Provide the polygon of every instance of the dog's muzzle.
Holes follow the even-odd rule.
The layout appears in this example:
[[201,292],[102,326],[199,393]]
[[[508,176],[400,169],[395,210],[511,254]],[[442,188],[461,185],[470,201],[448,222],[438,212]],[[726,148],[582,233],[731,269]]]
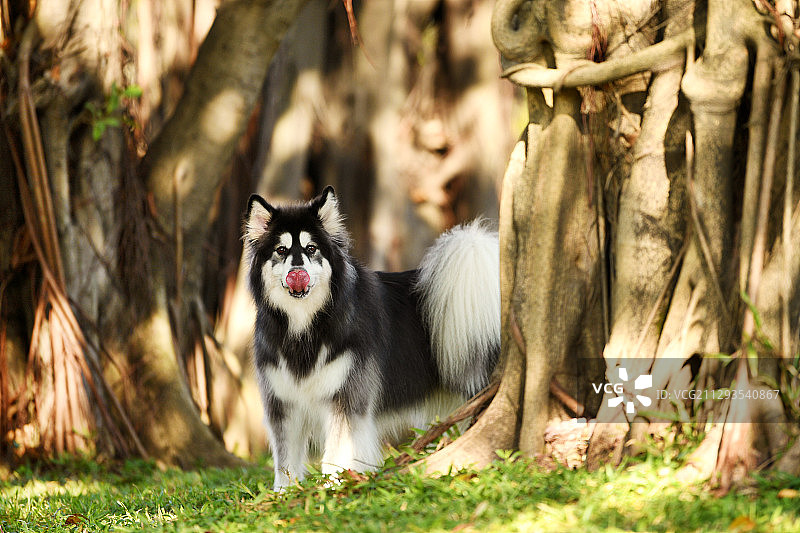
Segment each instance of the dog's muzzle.
[[289,294],[294,297],[299,298],[305,297],[308,293],[310,288],[310,277],[307,271],[303,269],[293,269],[287,274],[285,282],[289,290]]

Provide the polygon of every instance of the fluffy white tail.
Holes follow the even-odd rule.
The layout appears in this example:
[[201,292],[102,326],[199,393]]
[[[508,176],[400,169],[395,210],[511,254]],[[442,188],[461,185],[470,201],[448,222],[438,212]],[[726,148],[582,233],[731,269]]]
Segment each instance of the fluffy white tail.
[[484,387],[497,360],[500,344],[499,244],[496,232],[490,231],[482,220],[456,227],[439,237],[425,255],[420,265],[417,287],[421,294],[421,311],[423,319],[429,328],[434,352],[441,378],[446,386],[470,396]]

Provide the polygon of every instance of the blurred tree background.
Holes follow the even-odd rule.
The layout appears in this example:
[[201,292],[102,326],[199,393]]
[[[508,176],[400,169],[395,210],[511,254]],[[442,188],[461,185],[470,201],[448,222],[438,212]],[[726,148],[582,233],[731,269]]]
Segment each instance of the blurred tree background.
[[0,453],[4,461],[82,451],[107,456],[144,455],[173,465],[230,464],[265,449],[260,403],[251,374],[248,352],[254,313],[241,273],[240,227],[246,199],[253,190],[273,200],[308,198],[328,183],[336,186],[361,260],[378,269],[409,269],[441,230],[478,214],[497,218],[500,179],[516,135],[526,121],[521,94],[500,78],[500,62],[488,31],[493,3],[487,0],[391,0],[372,2],[233,0],[123,0],[2,1],[0,105],[0,203],[0,429]]

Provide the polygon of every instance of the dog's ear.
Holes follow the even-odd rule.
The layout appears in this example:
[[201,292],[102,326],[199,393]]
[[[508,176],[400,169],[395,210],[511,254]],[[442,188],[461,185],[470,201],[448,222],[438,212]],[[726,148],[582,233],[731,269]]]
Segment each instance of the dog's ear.
[[343,220],[343,216],[340,211],[337,197],[332,186],[327,186],[320,195],[314,198],[311,202],[312,209],[316,210],[317,216],[320,220],[325,231],[333,237],[339,237],[346,239],[347,235]]
[[250,196],[248,203],[248,209],[244,224],[243,235],[246,246],[253,246],[263,235],[266,231],[274,213],[275,209],[260,196],[256,194]]

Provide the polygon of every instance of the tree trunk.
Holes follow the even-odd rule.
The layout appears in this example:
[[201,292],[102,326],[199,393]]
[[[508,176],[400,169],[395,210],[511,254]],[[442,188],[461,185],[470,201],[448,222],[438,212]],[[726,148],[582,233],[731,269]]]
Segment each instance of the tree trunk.
[[[657,390],[719,388],[732,382],[737,392],[750,393],[768,385],[783,392],[783,400],[721,403],[716,405],[684,403],[674,412],[691,413],[691,421],[704,421],[712,411],[728,420],[714,427],[690,464],[701,477],[717,472],[722,490],[758,463],[775,457],[797,431],[784,421],[796,418],[796,363],[786,358],[797,351],[799,296],[795,238],[797,107],[784,108],[785,52],[795,46],[795,4],[777,2],[767,19],[773,23],[771,35],[764,32],[763,20],[751,1],[711,1],[709,5],[680,2],[526,2],[514,0],[497,2],[492,27],[495,44],[508,60],[536,62],[515,65],[505,72],[510,79],[528,88],[532,133],[551,111],[555,118],[539,135],[528,133],[529,148],[523,171],[504,183],[503,199],[514,204],[501,209],[501,227],[515,236],[504,236],[503,272],[511,272],[513,289],[503,291],[503,308],[519,320],[519,339],[504,333],[503,357],[508,366],[524,348],[522,384],[514,371],[502,379],[522,388],[522,400],[500,422],[481,418],[464,438],[427,459],[432,468],[445,469],[451,464],[484,463],[493,456],[479,444],[493,434],[513,435],[509,427],[520,428],[515,446],[530,456],[542,452],[550,381],[580,338],[590,362],[602,353],[607,380],[616,381],[631,399],[635,393],[622,376],[652,374],[651,406]],[[587,410],[598,421],[589,441],[588,466],[620,460],[623,453],[635,453],[644,434],[671,431],[658,415],[629,414],[627,403],[615,393],[603,396],[600,408]],[[758,373],[750,374],[741,355],[761,354]],[[729,373],[713,354],[732,353],[736,361]],[[553,108],[542,104],[541,87],[554,88]],[[656,413],[675,410],[675,399],[654,404]],[[575,145],[581,120],[588,126],[585,145]],[[600,342],[603,313],[610,332],[604,348]],[[776,464],[781,469],[797,470],[786,458]],[[786,39],[783,52],[773,41],[776,35]],[[735,296],[745,290],[754,307]],[[600,180],[597,196],[592,203],[593,180]],[[508,401],[498,396],[486,412]],[[798,101],[798,87],[792,84],[791,101]],[[601,293],[610,296],[603,306],[597,304]],[[575,95],[573,87],[581,87],[582,103]],[[800,84],[795,66],[791,82]],[[509,167],[520,168],[517,154]],[[580,151],[597,150],[584,159]],[[698,369],[689,363],[699,355]],[[694,48],[703,52],[695,62]],[[780,217],[773,206],[784,206]],[[750,135],[739,134],[746,124]],[[506,331],[515,325],[504,320]]]
[[[219,10],[174,113],[152,143],[137,177],[132,144],[119,128],[126,103],[121,89],[131,83],[124,73],[118,4],[101,0],[39,3],[29,28],[17,42],[23,51],[38,43],[54,62],[29,67],[32,73],[50,72],[48,92],[39,93],[36,83],[24,83],[31,55],[20,52],[18,68],[6,79],[19,80],[20,95],[36,102],[40,116],[26,115],[17,123],[7,123],[6,137],[12,152],[30,152],[25,169],[17,164],[22,199],[29,180],[35,209],[25,213],[31,238],[44,237],[42,252],[36,255],[45,275],[45,294],[58,301],[61,286],[72,305],[61,305],[59,315],[44,310],[37,327],[47,341],[30,347],[45,367],[60,368],[57,362],[49,363],[47,353],[59,355],[67,339],[74,345],[66,360],[68,373],[54,373],[55,399],[68,398],[66,412],[55,402],[56,427],[64,434],[55,436],[56,451],[79,448],[74,436],[95,429],[117,437],[109,443],[116,453],[142,453],[171,464],[190,466],[198,464],[232,465],[241,462],[226,451],[218,437],[201,420],[187,385],[182,357],[195,345],[190,335],[194,305],[200,301],[204,245],[223,172],[250,117],[273,53],[304,2],[228,1]],[[93,102],[91,128],[85,127],[85,102]],[[58,248],[47,248],[48,231],[57,236]],[[91,418],[88,397],[102,413]],[[28,133],[27,124],[40,125],[42,133]],[[64,330],[65,325],[75,324],[74,312],[82,326]],[[16,127],[24,133],[17,145]],[[11,13],[24,19],[27,13]]]

